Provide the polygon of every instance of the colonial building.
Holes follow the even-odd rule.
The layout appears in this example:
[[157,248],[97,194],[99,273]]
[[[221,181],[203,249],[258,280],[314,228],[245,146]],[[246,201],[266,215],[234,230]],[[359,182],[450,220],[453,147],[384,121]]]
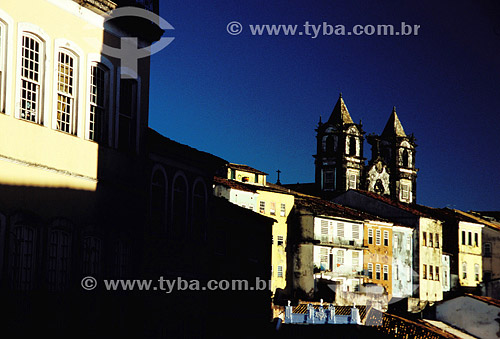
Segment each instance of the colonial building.
[[231,202],[271,218],[275,221],[272,230],[272,235],[271,239],[272,245],[271,274],[271,290],[274,294],[277,290],[282,291],[286,288],[287,256],[287,250],[286,252],[288,229],[288,216],[294,205],[294,195],[280,186],[272,184],[267,182],[267,173],[254,169],[251,166],[229,163],[218,173],[224,177],[214,177],[214,194],[227,199]]
[[413,296],[413,246],[412,242],[414,229],[410,227],[406,227],[398,225],[392,225],[392,232],[393,235],[392,248],[392,298],[403,298]]
[[405,204],[389,198],[371,192],[358,190],[350,190],[334,198],[334,202],[388,219],[397,224],[413,228],[412,248],[413,252],[413,296],[418,298],[422,301],[427,301],[431,302],[442,300],[443,296],[441,282],[442,248],[442,222],[431,215],[423,212],[415,208],[411,205]]

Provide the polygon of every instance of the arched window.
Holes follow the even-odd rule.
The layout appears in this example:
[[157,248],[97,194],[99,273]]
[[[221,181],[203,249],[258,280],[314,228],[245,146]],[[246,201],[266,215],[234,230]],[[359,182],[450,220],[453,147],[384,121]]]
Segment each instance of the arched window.
[[357,154],[356,149],[356,138],[352,136],[350,136],[349,139],[349,155],[351,156],[355,156]]
[[57,97],[56,116],[56,129],[71,134],[76,134],[76,116],[77,112],[76,101],[76,96],[78,92],[78,59],[76,55],[70,51],[65,49],[60,49],[57,55],[56,88]]
[[409,166],[409,155],[408,150],[404,149],[402,153],[402,166],[406,168],[410,167]]
[[93,63],[90,67],[90,77],[89,100],[90,104],[89,113],[89,139],[98,142],[102,142],[106,140],[108,127],[107,110],[109,98],[109,69],[100,63]]
[[492,255],[492,248],[491,243],[485,243],[484,246],[483,256],[486,257],[491,257]]
[[325,151],[330,154],[334,152],[334,137],[332,135],[328,135],[326,139],[326,147]]
[[84,238],[83,245],[83,274],[98,277],[100,273],[101,265],[102,248],[101,239],[93,236],[88,236]]
[[151,187],[151,216],[153,225],[161,230],[165,224],[165,216],[166,204],[165,206],[166,198],[166,180],[163,172],[159,169],[155,170],[152,178]]
[[11,234],[10,253],[10,279],[12,288],[16,290],[21,290],[25,291],[33,289],[34,285],[35,270],[36,240],[35,230],[31,227],[22,225],[19,225],[14,227]]
[[206,191],[205,184],[201,181],[195,183],[193,194],[193,230],[194,234],[201,239],[205,239],[206,225],[207,220]]
[[52,229],[49,234],[48,255],[48,287],[50,291],[62,291],[67,289],[69,283],[69,279],[71,254],[71,233],[58,229]]
[[37,36],[27,32],[22,33],[21,43],[20,68],[21,72],[20,77],[20,105],[19,118],[38,123],[42,123],[42,119],[41,115],[43,86],[44,71],[44,41]]
[[183,176],[178,175],[174,181],[173,187],[172,206],[172,224],[173,232],[176,237],[180,237],[184,235],[187,223],[187,185],[186,181]]

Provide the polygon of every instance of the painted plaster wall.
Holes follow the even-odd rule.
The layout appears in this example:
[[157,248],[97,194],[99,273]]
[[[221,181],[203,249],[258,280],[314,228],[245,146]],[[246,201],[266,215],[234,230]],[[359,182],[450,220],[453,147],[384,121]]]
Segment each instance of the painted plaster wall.
[[[482,226],[483,225],[461,221],[459,223],[459,244],[458,267],[458,272],[459,282],[461,286],[472,287],[476,287],[482,280],[482,258],[481,254],[482,250]],[[477,234],[478,242],[476,243],[475,238]],[[476,273],[480,273],[477,276]]]
[[484,227],[482,230],[482,234],[483,250],[487,242],[491,247],[491,256],[487,256],[483,255],[482,260],[483,268],[483,272],[491,272],[491,278],[492,280],[500,278],[500,230],[494,229],[490,227]]
[[[422,217],[420,218],[419,237],[419,285],[419,297],[421,300],[434,301],[438,301],[443,299],[443,294],[440,277],[435,275],[435,267],[441,267],[442,259],[442,250],[441,246],[442,242],[442,225],[440,221]],[[424,239],[424,232],[427,234],[438,234],[441,240],[439,247],[434,246],[430,248],[429,239],[427,239],[427,246],[424,246],[423,237]],[[433,269],[432,280],[430,274],[430,269],[431,265]],[[424,265],[426,265],[427,274],[424,276]]]
[[407,297],[412,296],[413,288],[412,280],[413,270],[412,262],[413,256],[412,239],[414,230],[410,228],[398,226],[393,226],[393,244],[392,261],[393,265],[392,284],[392,297]]
[[[364,262],[363,264],[364,270],[368,271],[368,264],[372,263],[372,278],[367,278],[365,282],[375,283],[383,286],[388,294],[391,296],[392,292],[393,262],[392,258],[393,254],[393,235],[392,224],[372,221],[365,222],[364,233],[364,244],[368,247],[364,251]],[[388,279],[386,280],[383,273],[384,266],[388,266]],[[380,279],[376,279],[376,272],[377,264],[380,265]],[[386,246],[384,242],[384,233],[387,234],[388,242]],[[377,245],[377,231],[380,235],[380,244]],[[372,242],[370,245],[369,232],[372,232]]]

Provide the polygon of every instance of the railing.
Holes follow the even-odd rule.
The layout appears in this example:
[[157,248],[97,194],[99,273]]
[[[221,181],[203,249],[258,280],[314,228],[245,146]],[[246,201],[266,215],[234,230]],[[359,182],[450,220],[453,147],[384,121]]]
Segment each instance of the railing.
[[359,311],[356,307],[351,307],[351,315],[335,315],[335,308],[331,303],[326,310],[322,305],[317,309],[314,308],[312,304],[308,304],[306,313],[293,313],[289,302],[289,305],[285,307],[285,323],[294,324],[355,324],[359,325],[361,322]]

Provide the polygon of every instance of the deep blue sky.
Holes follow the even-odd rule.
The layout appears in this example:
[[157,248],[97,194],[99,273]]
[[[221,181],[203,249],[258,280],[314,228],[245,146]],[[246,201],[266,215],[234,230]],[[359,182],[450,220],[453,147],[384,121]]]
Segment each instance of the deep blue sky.
[[[246,164],[269,173],[268,181],[276,182],[276,169],[282,170],[282,183],[312,182],[314,178],[315,129],[320,115],[327,120],[341,91],[354,122],[362,121],[366,133],[381,133],[394,105],[407,134],[414,133],[417,139],[418,203],[436,207],[446,206],[467,210],[500,210],[500,8],[491,1],[453,1],[448,5],[425,1],[201,1],[161,0],[160,15],[176,28],[164,35],[176,38],[167,48],[152,57],[150,104],[150,126],[169,138],[221,157],[231,162]],[[398,27],[402,21],[421,26],[418,36],[319,36],[315,39],[305,36],[251,36],[248,24],[303,24],[307,21],[313,24],[342,24],[349,28],[357,24],[392,24]],[[235,37],[227,33],[226,26],[232,20],[243,24],[243,32]],[[365,158],[371,158],[370,146],[365,142]]]

